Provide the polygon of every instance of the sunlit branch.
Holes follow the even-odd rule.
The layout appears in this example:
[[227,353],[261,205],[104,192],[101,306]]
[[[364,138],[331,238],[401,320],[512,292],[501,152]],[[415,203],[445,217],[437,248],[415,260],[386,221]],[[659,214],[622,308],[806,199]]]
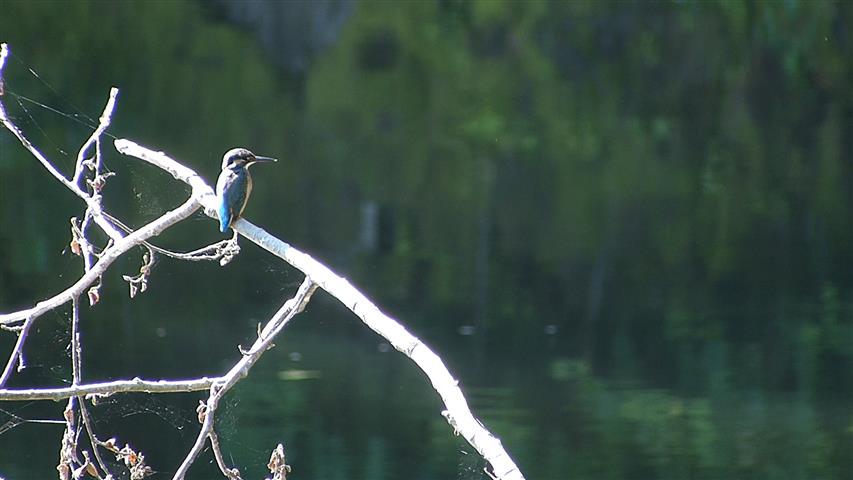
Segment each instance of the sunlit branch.
[[223,377],[203,377],[203,378],[184,380],[143,380],[139,378],[87,384],[82,384],[75,386],[56,388],[10,389],[0,389],[0,401],[15,401],[48,400],[58,401],[67,399],[71,397],[106,397],[114,394],[129,393],[178,393],[208,390],[213,383],[222,382]]
[[523,479],[522,475],[497,438],[490,433],[472,414],[458,384],[441,360],[432,350],[395,320],[384,313],[345,279],[337,275],[315,259],[271,235],[262,229],[245,220],[235,223],[235,229],[242,235],[309,275],[322,288],[331,294],[353,312],[369,327],[387,340],[398,350],[415,362],[430,379],[434,388],[440,395],[446,407],[442,414],[454,429],[461,435],[482,455],[492,464],[496,477],[502,479]]

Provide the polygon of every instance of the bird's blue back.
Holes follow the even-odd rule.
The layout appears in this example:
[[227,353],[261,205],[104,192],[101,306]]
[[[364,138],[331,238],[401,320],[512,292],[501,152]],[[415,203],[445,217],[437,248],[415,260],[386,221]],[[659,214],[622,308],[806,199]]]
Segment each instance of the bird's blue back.
[[225,232],[231,225],[242,213],[246,205],[251,191],[252,183],[251,178],[246,168],[241,167],[234,169],[227,169],[223,170],[217,183],[217,194],[219,203],[218,210],[220,225],[220,231]]

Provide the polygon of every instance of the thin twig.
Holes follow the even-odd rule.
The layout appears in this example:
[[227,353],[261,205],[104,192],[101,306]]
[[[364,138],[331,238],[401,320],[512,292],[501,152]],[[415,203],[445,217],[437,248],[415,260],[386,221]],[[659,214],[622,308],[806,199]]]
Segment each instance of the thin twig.
[[[71,341],[72,363],[72,375],[73,381],[72,386],[77,386],[81,383],[82,375],[82,348],[80,332],[79,301],[79,297],[72,297],[72,336]],[[96,438],[91,420],[83,397],[77,397],[77,403],[79,407],[84,426],[92,446],[92,450],[97,461],[106,475],[112,476],[99,452],[99,443]]]
[[75,463],[79,463],[76,452],[76,440],[74,416],[74,406],[75,396],[68,399],[66,407],[63,412],[66,426],[63,432],[60,451],[60,459],[57,468],[61,480],[70,479],[75,468]]
[[80,385],[81,373],[81,351],[79,333],[79,296],[72,296],[72,320],[71,341],[70,345],[72,362],[72,386]]
[[[77,456],[77,452],[79,429],[76,422],[75,405],[77,397],[69,397],[63,413],[66,422],[66,426],[61,444],[60,453],[60,459],[56,469],[60,472],[60,478],[66,478],[73,477],[77,466],[81,463]],[[71,300],[72,302],[72,327],[70,347],[71,351],[72,373],[72,386],[79,384],[78,355],[76,337],[79,318],[78,313],[78,296],[74,295]]]
[[[89,148],[98,141],[101,135],[106,129],[110,125],[112,112],[114,110],[118,89],[113,86],[110,90],[109,97],[102,114],[99,119],[99,123],[97,127],[79,150],[75,166],[75,171],[72,180],[72,184],[79,186],[79,181],[84,171],[85,155]],[[100,163],[99,158],[99,150],[96,144],[96,162]]]
[[2,374],[0,377],[0,387],[6,384],[11,375],[17,361],[18,364],[18,371],[21,371],[25,366],[25,362],[23,354],[23,348],[27,338],[30,329],[36,317],[27,317],[18,334],[18,337]]
[[[218,260],[234,248],[232,239],[220,241],[210,245],[205,246],[189,252],[176,252],[158,246],[146,241],[141,244],[155,252],[170,258],[187,261],[213,261]],[[104,212],[104,215],[126,233],[132,233],[133,229],[111,215]],[[239,251],[239,246],[236,250]]]
[[78,253],[84,260],[84,271],[88,272],[91,268],[94,255],[94,250],[85,234],[85,232],[92,218],[91,211],[88,207],[85,213],[83,222],[77,223],[77,217],[71,217],[72,244],[76,245],[76,249],[72,246],[72,253]]
[[78,402],[83,423],[88,435],[90,442],[92,446],[92,450],[99,465],[103,471],[108,477],[113,477],[100,454],[101,442],[94,433],[93,424],[83,397],[78,397]]
[[224,476],[231,480],[242,480],[238,468],[228,468],[224,460],[216,431],[212,429],[208,435],[217,465]]

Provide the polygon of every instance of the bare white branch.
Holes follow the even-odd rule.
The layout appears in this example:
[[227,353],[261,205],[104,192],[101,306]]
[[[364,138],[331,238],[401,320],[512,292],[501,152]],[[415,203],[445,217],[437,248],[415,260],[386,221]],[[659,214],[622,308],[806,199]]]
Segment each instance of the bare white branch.
[[85,384],[70,387],[52,388],[17,389],[0,389],[0,401],[50,400],[57,401],[79,396],[90,397],[106,397],[114,394],[127,393],[178,393],[200,391],[209,389],[212,384],[222,382],[224,377],[204,377],[196,379],[180,380],[143,380],[138,377],[130,380],[122,380]]
[[414,361],[429,378],[434,388],[440,395],[446,407],[442,414],[454,429],[468,441],[480,454],[490,462],[497,478],[505,480],[518,480],[524,478],[497,438],[493,435],[473,416],[458,384],[439,357],[424,343],[406,330],[400,323],[384,313],[372,302],[345,279],[335,274],[324,265],[309,256],[247,221],[237,221],[233,226],[240,234],[309,275],[321,287],[337,299],[360,318],[367,326],[386,339],[398,350]]

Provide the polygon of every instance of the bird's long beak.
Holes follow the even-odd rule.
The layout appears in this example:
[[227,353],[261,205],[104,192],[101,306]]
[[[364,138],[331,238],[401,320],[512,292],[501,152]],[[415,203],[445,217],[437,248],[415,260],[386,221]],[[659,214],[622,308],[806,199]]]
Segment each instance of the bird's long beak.
[[269,157],[261,156],[255,156],[254,159],[255,162],[277,162],[277,159]]

